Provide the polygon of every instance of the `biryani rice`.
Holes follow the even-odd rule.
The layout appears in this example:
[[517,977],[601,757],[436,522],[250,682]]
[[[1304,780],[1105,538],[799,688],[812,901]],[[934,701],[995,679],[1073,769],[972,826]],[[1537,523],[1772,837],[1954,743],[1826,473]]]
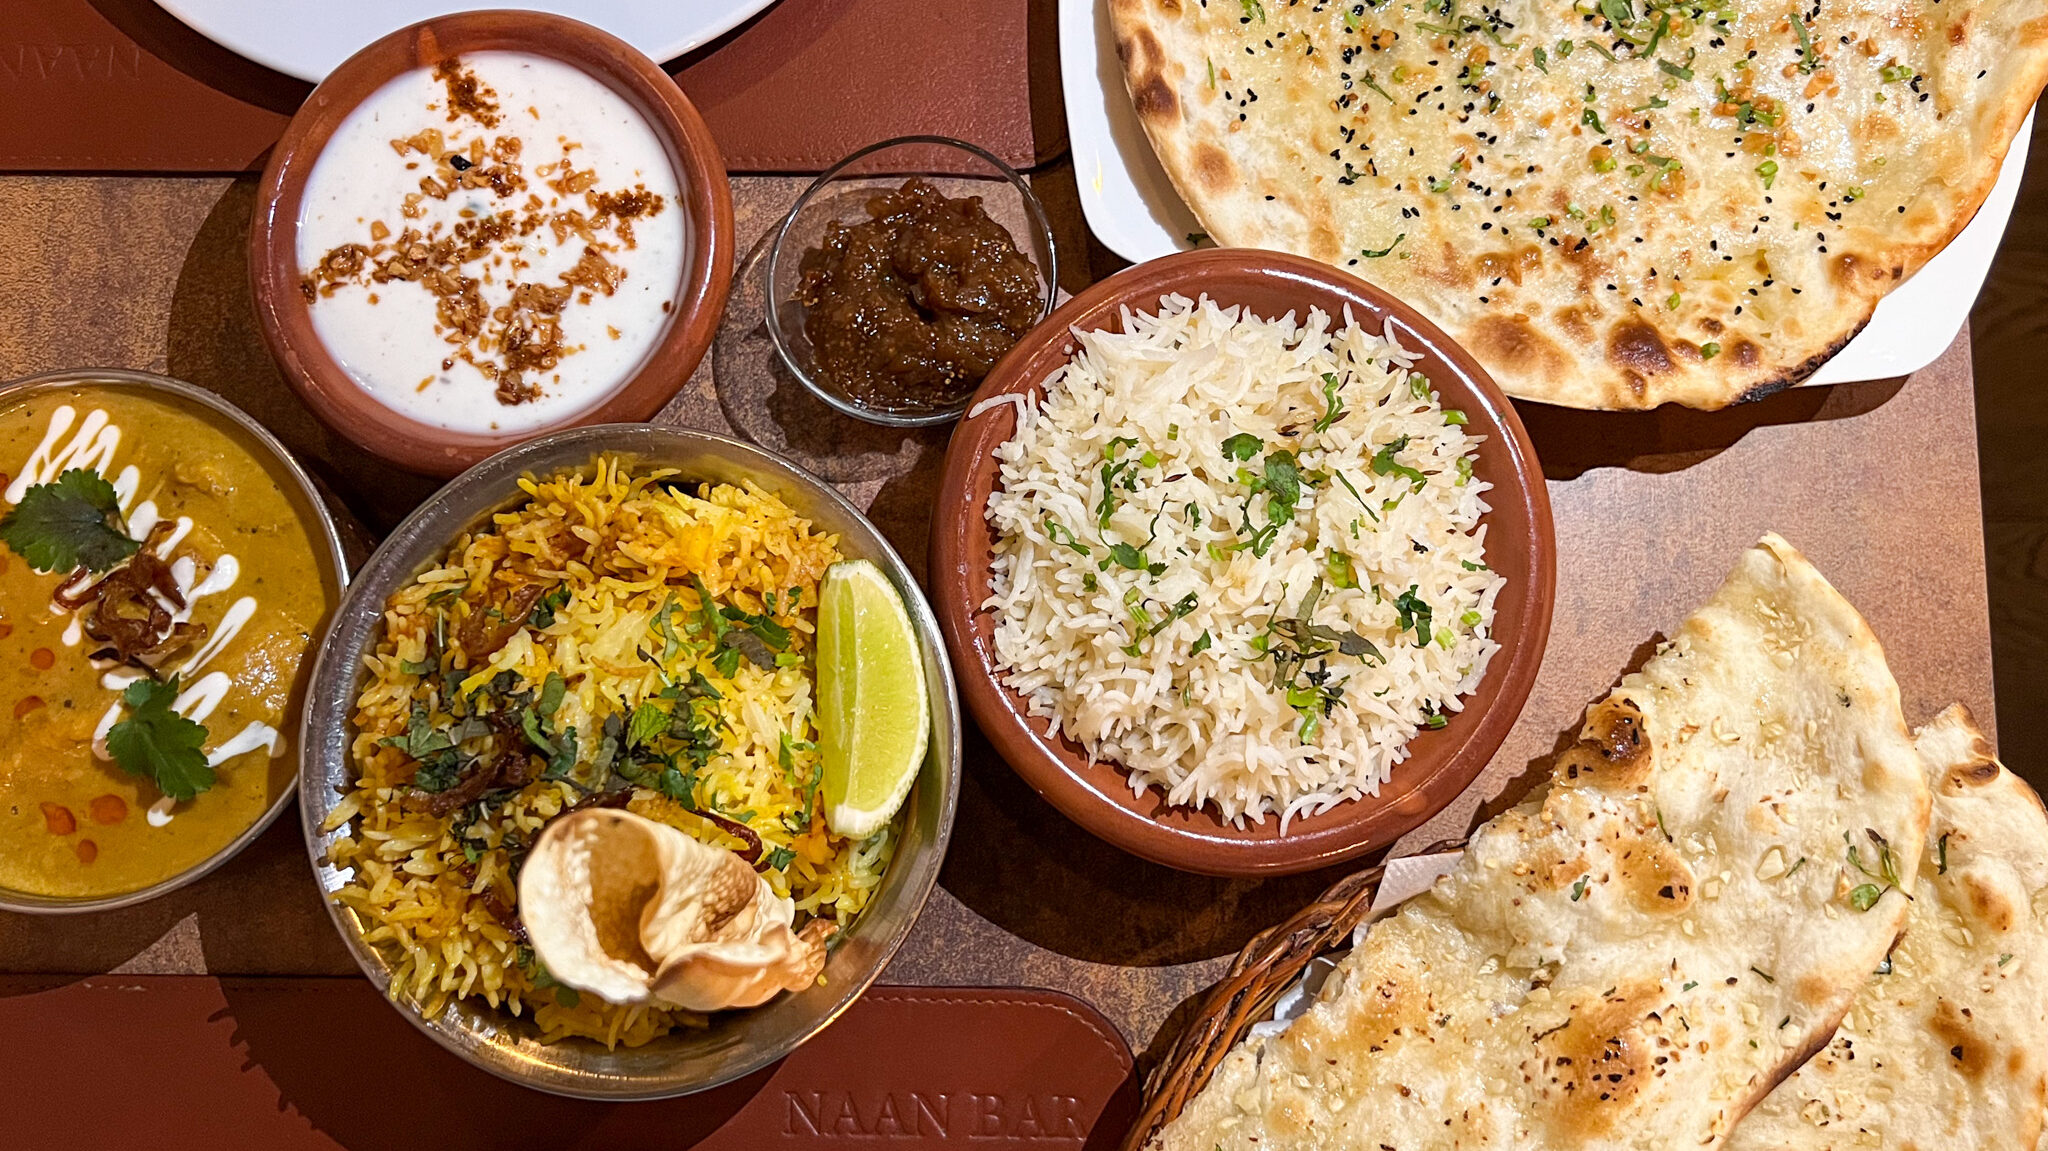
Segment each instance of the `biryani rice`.
[[[893,826],[857,843],[831,834],[817,809],[812,637],[819,579],[839,554],[836,537],[816,531],[776,497],[752,485],[709,485],[698,496],[663,470],[638,471],[605,457],[585,473],[520,483],[530,499],[455,542],[440,565],[423,572],[391,598],[355,712],[351,754],[359,780],[328,818],[331,863],[352,873],[333,897],[355,914],[366,940],[392,963],[391,995],[413,1001],[431,1019],[459,997],[532,1016],[544,1042],[580,1035],[608,1045],[640,1045],[678,1026],[705,1026],[701,1015],[656,1007],[614,1005],[555,985],[515,936],[517,859],[549,820],[607,782],[596,765],[609,717],[624,716],[695,672],[716,696],[698,700],[718,741],[681,797],[634,785],[624,806],[719,846],[741,850],[747,844],[691,809],[717,811],[757,834],[771,887],[794,900],[800,914],[850,923],[871,897],[895,847]],[[576,765],[565,779],[540,779],[447,815],[434,815],[415,784],[420,765],[401,746],[416,707],[443,715],[450,682],[465,694],[510,682],[537,689],[552,673],[564,682],[556,725],[575,729]],[[473,667],[453,637],[510,582],[548,581],[570,593],[545,624],[538,615]],[[716,605],[775,621],[789,636],[772,667],[719,659],[709,635],[684,634],[702,615],[698,580]]]

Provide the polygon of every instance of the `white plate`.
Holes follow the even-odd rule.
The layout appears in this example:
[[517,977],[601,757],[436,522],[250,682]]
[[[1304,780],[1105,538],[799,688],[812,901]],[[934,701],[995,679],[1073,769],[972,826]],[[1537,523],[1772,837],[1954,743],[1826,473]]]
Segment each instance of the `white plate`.
[[[1137,263],[1193,246],[1189,236],[1202,227],[1178,196],[1156,158],[1131,105],[1109,29],[1107,0],[1060,0],[1059,40],[1068,128],[1085,217],[1100,242],[1123,257]],[[1804,382],[1812,385],[1898,377],[1925,367],[1949,347],[1967,319],[2008,222],[2024,169],[2033,119],[2031,113],[2018,132],[1996,184],[1971,224],[1917,273],[1880,302],[1868,327]]]
[[494,4],[460,0],[158,0],[159,6],[208,39],[269,68],[317,83],[354,52],[388,33],[427,18],[482,7],[522,8],[553,13],[585,21],[621,38],[655,61],[671,60],[719,36],[770,5],[775,0],[546,0],[540,3]]

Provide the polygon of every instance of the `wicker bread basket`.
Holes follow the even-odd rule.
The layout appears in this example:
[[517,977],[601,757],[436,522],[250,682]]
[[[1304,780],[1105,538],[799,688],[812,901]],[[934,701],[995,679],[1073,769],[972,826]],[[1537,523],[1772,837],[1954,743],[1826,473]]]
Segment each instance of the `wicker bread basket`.
[[[1340,880],[1292,917],[1254,936],[1238,954],[1220,982],[1212,989],[1187,1027],[1145,1079],[1140,1111],[1120,1151],[1138,1151],[1182,1110],[1207,1083],[1218,1066],[1254,1023],[1270,1019],[1281,995],[1297,982],[1312,959],[1348,945],[1353,932],[1368,915],[1385,870],[1385,862]],[[1421,855],[1461,849],[1463,841],[1450,841],[1427,847]]]

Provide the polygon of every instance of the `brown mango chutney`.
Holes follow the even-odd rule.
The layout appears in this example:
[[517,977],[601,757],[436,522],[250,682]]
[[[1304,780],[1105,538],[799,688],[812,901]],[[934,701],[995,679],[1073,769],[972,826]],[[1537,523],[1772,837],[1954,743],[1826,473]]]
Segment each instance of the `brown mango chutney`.
[[[330,534],[293,476],[257,438],[205,404],[137,383],[110,381],[25,388],[0,397],[0,510],[21,510],[31,491],[79,468],[97,472],[114,493],[102,529],[131,555],[109,567],[37,571],[9,535],[0,553],[0,889],[47,899],[101,899],[143,890],[198,868],[231,846],[294,788],[297,760],[294,738],[309,649],[338,600],[341,577]],[[159,720],[180,716],[204,726],[204,771],[189,747],[181,776],[151,774],[120,757],[109,752],[110,732],[138,711],[126,690],[139,679],[160,693]],[[158,778],[196,794],[167,796]]]
[[948,198],[924,180],[911,178],[896,190],[870,197],[865,221],[829,225],[822,246],[804,253],[797,301],[805,308],[804,327],[821,373],[833,387],[855,401],[882,407],[939,406],[971,393],[995,364],[1040,317],[1043,303],[1037,272],[1007,230],[988,216],[978,197]]

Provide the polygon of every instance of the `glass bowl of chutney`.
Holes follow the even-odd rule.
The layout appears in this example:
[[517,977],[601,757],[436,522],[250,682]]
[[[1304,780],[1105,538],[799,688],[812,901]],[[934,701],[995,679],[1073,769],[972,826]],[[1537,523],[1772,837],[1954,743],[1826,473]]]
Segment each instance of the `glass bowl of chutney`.
[[1043,206],[1020,174],[982,147],[944,136],[918,135],[886,140],[857,150],[818,177],[779,224],[768,256],[766,321],[771,340],[788,371],[825,404],[866,422],[902,427],[942,424],[960,418],[982,380],[1009,349],[1053,310],[1058,276],[1053,235]]

